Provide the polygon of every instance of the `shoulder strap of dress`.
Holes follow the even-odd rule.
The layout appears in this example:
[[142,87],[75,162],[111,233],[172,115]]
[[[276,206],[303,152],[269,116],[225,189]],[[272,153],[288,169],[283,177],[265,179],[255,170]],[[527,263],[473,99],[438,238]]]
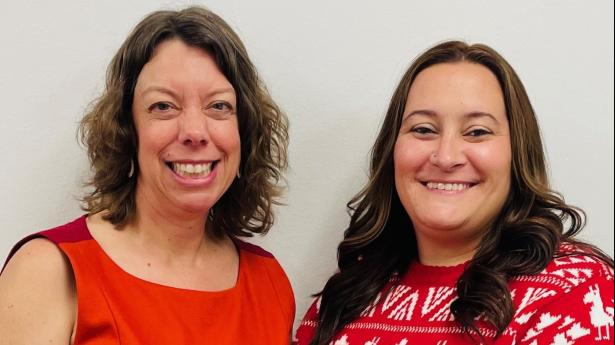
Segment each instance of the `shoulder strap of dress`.
[[35,233],[28,236],[16,243],[9,253],[0,272],[0,275],[7,264],[14,254],[26,243],[36,238],[44,238],[57,245],[64,243],[69,243],[92,239],[92,237],[88,229],[85,220],[87,216],[83,215],[75,220],[63,225],[53,228]]
[[246,242],[243,241],[239,239],[232,237],[233,242],[234,242],[238,249],[246,251],[259,256],[270,258],[274,258],[274,256],[269,252],[263,249],[259,246]]

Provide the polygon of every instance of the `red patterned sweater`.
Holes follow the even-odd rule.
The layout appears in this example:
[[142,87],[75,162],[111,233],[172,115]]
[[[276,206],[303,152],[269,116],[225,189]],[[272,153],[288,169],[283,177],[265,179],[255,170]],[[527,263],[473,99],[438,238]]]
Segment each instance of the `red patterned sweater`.
[[[614,290],[613,271],[603,263],[589,256],[578,255],[555,259],[538,275],[515,277],[509,284],[515,310],[514,318],[502,335],[494,339],[495,331],[485,322],[479,319],[478,324],[481,334],[486,335],[486,344],[503,345],[575,345],[614,344],[613,319]],[[450,311],[450,304],[456,297],[455,284],[465,265],[450,267],[432,267],[413,263],[404,277],[393,277],[390,282],[377,297],[361,316],[338,333],[330,345],[452,345],[473,343],[458,327]],[[320,300],[316,299],[309,309],[296,334],[295,345],[308,345],[314,333]]]

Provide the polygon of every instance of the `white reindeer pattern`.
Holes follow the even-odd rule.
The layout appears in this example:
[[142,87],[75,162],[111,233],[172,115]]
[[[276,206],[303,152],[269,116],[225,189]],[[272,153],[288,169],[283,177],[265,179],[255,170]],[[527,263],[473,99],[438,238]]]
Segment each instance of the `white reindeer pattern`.
[[[609,326],[613,325],[614,321],[613,319],[614,315],[613,307],[604,307],[600,292],[598,285],[589,286],[589,292],[584,295],[583,302],[586,304],[591,304],[590,311],[590,319],[591,323],[598,331],[598,336],[594,339],[599,340],[606,339],[606,340],[610,339]],[[602,336],[602,328],[606,330],[606,335]]]

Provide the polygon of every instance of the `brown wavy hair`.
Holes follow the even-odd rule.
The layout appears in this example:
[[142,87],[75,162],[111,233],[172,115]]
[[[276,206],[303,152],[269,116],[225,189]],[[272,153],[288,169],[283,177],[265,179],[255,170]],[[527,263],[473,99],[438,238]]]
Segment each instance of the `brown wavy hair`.
[[188,45],[202,49],[213,55],[218,67],[233,86],[237,94],[237,112],[241,145],[240,179],[235,179],[227,191],[212,208],[208,216],[215,236],[220,236],[224,233],[235,236],[251,236],[255,233],[266,233],[273,224],[274,218],[272,207],[277,205],[284,179],[282,173],[287,167],[288,120],[272,99],[249,58],[245,48],[238,36],[223,19],[206,9],[199,7],[190,7],[179,11],[157,11],[146,16],[133,30],[113,58],[107,70],[105,89],[100,97],[94,101],[82,120],[79,128],[80,140],[87,149],[93,175],[85,184],[92,189],[83,198],[83,209],[90,213],[105,211],[104,219],[121,228],[132,220],[136,210],[135,192],[139,166],[136,158],[138,143],[131,109],[136,81],[143,67],[150,59],[155,49],[161,42],[172,39],[178,39]]
[[416,58],[402,78],[394,93],[378,136],[371,152],[370,176],[367,184],[347,205],[351,218],[350,223],[338,248],[338,272],[331,277],[319,294],[321,299],[317,329],[311,345],[327,345],[335,335],[364,311],[394,274],[405,274],[410,263],[418,257],[417,246],[412,222],[400,201],[394,185],[393,153],[410,87],[418,74],[430,66],[441,63],[469,62],[485,66],[496,76],[503,91],[506,112],[510,127],[512,155],[510,192],[490,231],[483,238],[476,253],[457,282],[457,298],[450,307],[456,321],[470,338],[482,337],[475,323],[475,318],[481,315],[501,334],[512,320],[514,309],[508,285],[510,277],[540,273],[554,257],[572,254],[558,252],[561,243],[569,243],[579,251],[599,258],[612,267],[614,261],[594,246],[579,241],[573,238],[584,227],[584,214],[582,210],[566,204],[559,194],[550,189],[539,128],[532,106],[521,81],[511,66],[494,49],[482,44],[469,45],[458,41],[447,41],[433,47]]

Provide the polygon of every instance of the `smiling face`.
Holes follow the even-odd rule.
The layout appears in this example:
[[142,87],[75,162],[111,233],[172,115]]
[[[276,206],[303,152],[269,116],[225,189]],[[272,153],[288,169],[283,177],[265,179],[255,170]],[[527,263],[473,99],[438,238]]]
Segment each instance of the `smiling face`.
[[502,208],[510,189],[511,151],[509,129],[502,91],[494,74],[482,65],[466,62],[436,64],[425,69],[418,74],[409,91],[403,119],[394,150],[395,185],[402,204],[413,222],[419,247],[436,246],[473,248]]
[[137,202],[144,200],[162,210],[173,210],[196,214],[205,215],[230,186],[237,173],[240,160],[240,141],[236,111],[236,96],[233,87],[221,72],[210,54],[201,49],[189,46],[176,38],[159,44],[139,75],[135,88],[132,109],[138,140],[139,175],[137,185]]

